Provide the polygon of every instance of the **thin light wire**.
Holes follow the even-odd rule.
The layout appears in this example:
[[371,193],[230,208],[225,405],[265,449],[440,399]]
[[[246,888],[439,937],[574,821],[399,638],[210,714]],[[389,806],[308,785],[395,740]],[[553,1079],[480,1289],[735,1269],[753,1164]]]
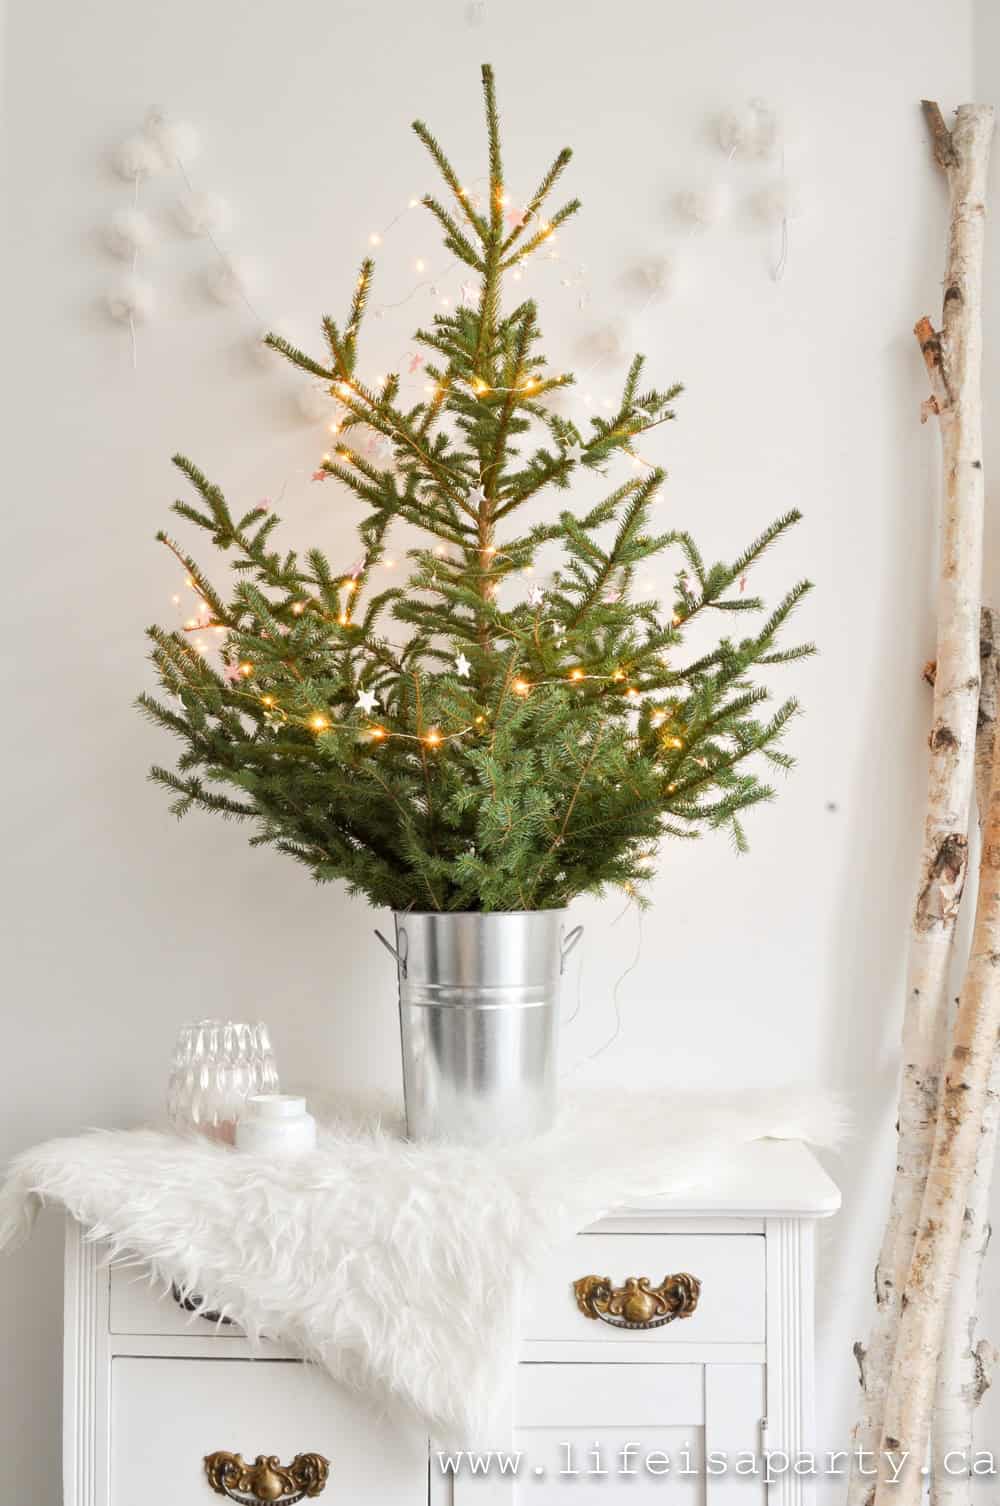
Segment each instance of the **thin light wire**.
[[406,304],[423,288],[431,288],[433,292],[441,283],[459,264],[457,257],[449,263],[441,273],[436,276],[426,278],[417,283],[403,298],[396,301],[377,305],[374,311],[377,316],[381,316],[386,312],[400,308]]
[[577,972],[576,1003],[571,1012],[562,1023],[564,1028],[574,1022],[579,1015],[582,1005],[582,989],[585,942],[580,945]]
[[772,271],[772,280],[779,283],[782,279],[788,262],[789,244],[788,217],[783,215],[781,225],[781,240],[778,260]]
[[[603,1044],[584,1059],[589,1062],[596,1060],[618,1040],[622,1033],[622,1014],[620,998],[620,988],[637,966],[641,957],[643,942],[642,909],[636,904],[637,933],[635,950],[632,959],[617,979],[613,987],[612,998],[615,1020],[615,1027],[613,1032]],[[635,902],[630,898],[625,907],[612,924],[616,926]]]
[[[787,214],[783,213],[781,222],[780,245],[778,260],[772,269],[772,280],[777,283],[781,281],[787,266],[789,251],[789,231]],[[786,159],[784,142],[782,142],[780,157],[781,163],[781,181],[783,194],[787,196]]]

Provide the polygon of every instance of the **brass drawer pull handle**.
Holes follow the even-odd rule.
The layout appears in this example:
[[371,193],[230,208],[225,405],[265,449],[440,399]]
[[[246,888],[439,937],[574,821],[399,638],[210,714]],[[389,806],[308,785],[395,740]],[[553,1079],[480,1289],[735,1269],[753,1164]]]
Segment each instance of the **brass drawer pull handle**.
[[196,1294],[183,1295],[176,1283],[171,1286],[171,1294],[176,1304],[187,1312],[196,1313],[205,1321],[224,1325],[233,1325],[234,1320],[215,1311],[203,1311],[204,1298]]
[[676,1273],[665,1277],[657,1287],[651,1287],[648,1277],[628,1277],[622,1286],[614,1288],[609,1277],[587,1276],[574,1281],[574,1291],[579,1309],[587,1318],[600,1320],[615,1328],[631,1330],[650,1330],[692,1315],[697,1308],[701,1286],[699,1279],[687,1273]]
[[204,1463],[207,1479],[213,1491],[245,1506],[257,1506],[261,1503],[272,1503],[276,1506],[291,1506],[307,1497],[319,1496],[324,1489],[329,1476],[329,1460],[316,1453],[299,1454],[288,1467],[281,1465],[277,1457],[258,1455],[252,1465],[246,1463],[241,1454],[219,1451],[205,1457]]

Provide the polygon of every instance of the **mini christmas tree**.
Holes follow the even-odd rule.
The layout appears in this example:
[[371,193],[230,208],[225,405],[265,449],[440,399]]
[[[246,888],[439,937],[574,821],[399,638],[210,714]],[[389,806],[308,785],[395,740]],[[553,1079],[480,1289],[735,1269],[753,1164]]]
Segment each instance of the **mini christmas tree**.
[[[730,562],[706,565],[688,532],[651,532],[650,513],[665,473],[643,463],[589,511],[553,510],[547,521],[521,524],[522,510],[545,491],[569,500],[583,471],[609,472],[652,429],[673,419],[678,387],[646,387],[641,356],[632,361],[616,411],[580,430],[551,400],[574,379],[544,362],[535,302],[504,306],[503,283],[581,207],[575,198],[550,214],[547,203],[572,154],[560,151],[520,216],[508,214],[492,70],[482,69],[489,151],[489,201],[480,208],[423,122],[413,126],[440,171],[448,196],[422,200],[444,232],[444,244],[475,278],[476,297],[414,336],[428,352],[429,396],[404,407],[398,373],[373,386],[358,374],[359,337],[374,275],[371,261],[362,263],[345,323],[323,320],[326,354],[318,361],[274,335],[267,343],[336,396],[342,413],[339,446],[318,474],[335,478],[365,504],[359,561],[345,572],[316,547],[303,555],[276,549],[274,511],[233,514],[221,491],[183,456],[174,459],[198,496],[172,508],[230,558],[236,581],[226,593],[165,533],[205,606],[198,626],[220,629],[221,670],[215,670],[185,632],[150,628],[153,662],[170,701],[140,695],[141,709],[184,743],[176,771],[154,768],[150,776],[171,791],[178,816],[195,806],[252,823],[254,844],[269,843],[305,864],[318,880],[345,879],[351,890],[393,909],[497,911],[562,907],[575,896],[615,884],[640,897],[658,840],[728,827],[739,849],[746,845],[739,814],[774,793],[757,770],[792,762],[776,745],[797,704],[790,699],[761,720],[768,693],[751,672],[809,654],[812,646],[779,647],[779,631],[810,583],[796,584],[771,612],[742,590],[748,570],[800,515],[787,512]],[[412,525],[424,535],[406,584],[372,591],[372,578],[396,522]],[[666,551],[677,551],[676,595],[668,611],[636,591],[636,569]],[[723,637],[685,660],[682,645],[688,626],[716,612],[755,624],[746,638]],[[523,573],[554,548],[562,553],[546,584],[525,588]]]

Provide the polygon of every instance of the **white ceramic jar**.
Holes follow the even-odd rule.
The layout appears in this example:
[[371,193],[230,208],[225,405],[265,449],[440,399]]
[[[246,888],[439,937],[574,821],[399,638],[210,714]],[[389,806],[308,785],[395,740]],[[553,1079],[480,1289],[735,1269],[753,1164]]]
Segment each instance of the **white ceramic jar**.
[[317,1140],[316,1121],[307,1111],[305,1097],[280,1094],[261,1094],[248,1096],[236,1127],[235,1143],[238,1150],[268,1154],[297,1155],[316,1148]]

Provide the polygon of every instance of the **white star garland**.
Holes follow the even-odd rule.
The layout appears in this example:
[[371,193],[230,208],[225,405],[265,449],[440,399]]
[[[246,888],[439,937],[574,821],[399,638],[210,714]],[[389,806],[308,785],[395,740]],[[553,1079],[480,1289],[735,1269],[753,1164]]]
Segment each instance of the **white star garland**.
[[356,705],[362,709],[367,716],[373,716],[375,705],[381,705],[377,692],[370,690],[361,690],[358,695]]
[[470,675],[471,665],[463,651],[460,651],[456,657],[455,666],[455,672],[461,678],[466,678]]
[[584,452],[583,447],[578,441],[575,441],[565,447],[565,456],[572,464],[581,464]]

